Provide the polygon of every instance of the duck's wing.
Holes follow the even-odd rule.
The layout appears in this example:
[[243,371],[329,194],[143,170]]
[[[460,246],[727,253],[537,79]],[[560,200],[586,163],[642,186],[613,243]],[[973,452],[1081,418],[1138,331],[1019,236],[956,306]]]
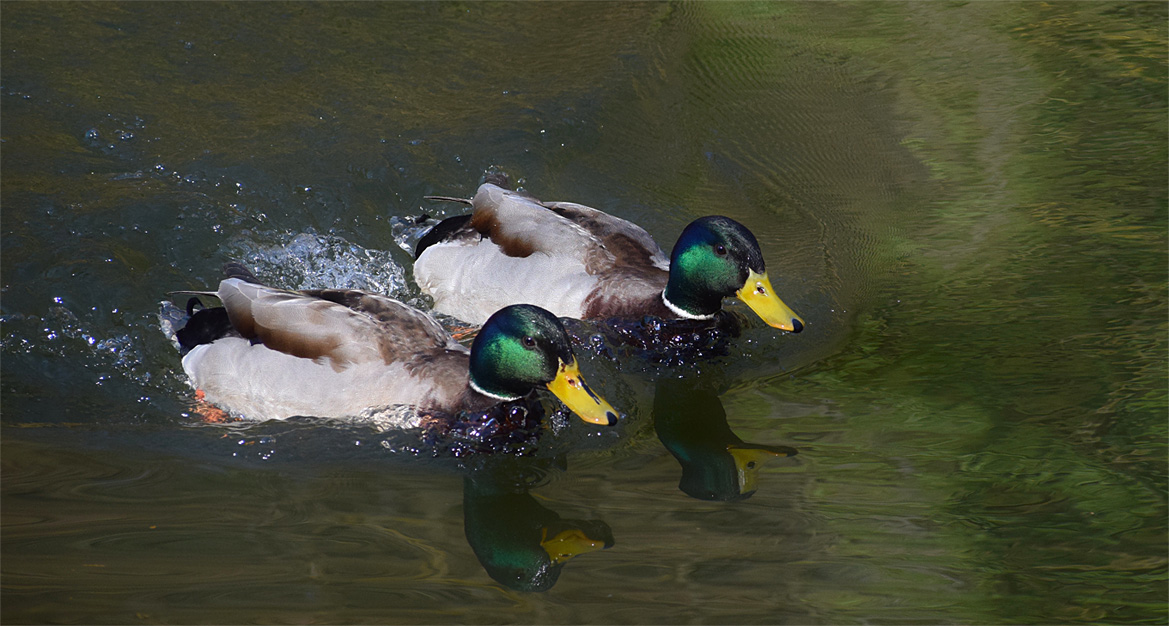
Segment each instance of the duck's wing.
[[225,306],[231,324],[241,336],[279,352],[308,359],[326,361],[338,368],[353,364],[380,362],[388,364],[410,358],[421,352],[456,346],[439,324],[425,314],[389,298],[351,290],[322,290],[302,292],[287,291],[248,282],[239,278],[230,278],[221,282],[218,293]]
[[613,262],[582,304],[582,318],[633,317],[649,314],[670,316],[664,308],[660,296],[668,281],[669,259],[648,233],[636,224],[584,205],[566,202],[548,202],[543,206],[588,231],[613,258]]
[[471,215],[447,219],[419,243],[414,276],[420,288],[434,299],[435,310],[473,324],[482,324],[495,311],[507,305],[521,303],[536,304],[561,317],[581,317],[585,301],[595,288],[600,276],[612,269],[615,259],[598,239],[586,230],[527,196],[487,183],[480,187],[472,202],[474,210]]
[[534,303],[561,317],[585,318],[655,313],[668,277],[668,259],[646,231],[632,223],[580,204],[561,202],[544,203],[520,193],[485,182],[472,200],[473,214],[446,219],[420,242],[413,274],[420,288],[434,298],[436,310],[471,323],[482,324],[497,308],[514,303]]
[[473,213],[443,220],[420,240],[415,253],[416,259],[429,247],[437,243],[474,245],[487,238],[499,248],[501,253],[509,257],[526,258],[537,252],[580,263],[588,274],[598,274],[619,266],[631,267],[646,266],[668,271],[669,263],[668,257],[647,232],[638,225],[591,207],[571,202],[542,202],[522,192],[508,190],[491,183],[484,183],[470,201],[435,196],[430,198],[469,203],[473,208]]
[[602,240],[583,226],[548,208],[537,200],[525,194],[505,189],[490,183],[484,183],[472,200],[473,212],[468,226],[500,248],[503,254],[510,257],[525,258],[537,253],[543,253],[556,258],[562,263],[579,263],[588,274],[598,274],[610,269],[614,262],[614,257],[605,247]]
[[299,293],[333,302],[369,316],[381,327],[383,342],[395,342],[402,347],[398,352],[407,352],[412,345],[416,348],[457,348],[458,344],[448,333],[442,325],[429,315],[397,300],[363,291],[350,289],[325,289],[321,290],[304,290]]
[[616,217],[594,208],[572,202],[546,202],[541,205],[583,229],[614,257],[614,265],[620,267],[652,267],[668,272],[669,259],[647,231],[632,222]]

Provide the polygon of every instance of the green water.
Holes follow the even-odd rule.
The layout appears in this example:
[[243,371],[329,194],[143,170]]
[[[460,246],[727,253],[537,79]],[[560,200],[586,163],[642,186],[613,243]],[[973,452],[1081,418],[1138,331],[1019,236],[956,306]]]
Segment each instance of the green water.
[[[363,4],[5,3],[0,11],[0,310],[2,317],[0,616],[5,623],[1159,623],[1169,620],[1167,570],[1167,280],[1169,11],[1164,3],[732,3]],[[279,287],[356,286],[421,304],[398,217],[457,210],[424,202],[422,195],[469,195],[487,168],[501,168],[539,198],[587,203],[644,225],[667,250],[688,220],[717,212],[747,223],[759,238],[775,288],[809,324],[800,335],[782,335],[754,321],[722,359],[669,368],[586,353],[583,366],[593,385],[629,415],[614,432],[556,419],[532,458],[431,458],[409,435],[310,420],[225,427],[199,423],[176,354],[155,318],[166,291],[214,286],[222,262],[240,258]],[[684,494],[671,432],[798,448],[798,456],[766,461],[749,498],[706,501]],[[545,592],[520,591],[493,579],[476,554],[534,523],[578,527],[613,544],[569,560]]]

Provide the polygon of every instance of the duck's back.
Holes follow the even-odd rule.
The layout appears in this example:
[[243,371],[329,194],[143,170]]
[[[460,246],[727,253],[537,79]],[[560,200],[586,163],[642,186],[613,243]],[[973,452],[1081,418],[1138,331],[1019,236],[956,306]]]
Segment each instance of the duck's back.
[[572,203],[542,203],[525,195],[484,183],[472,201],[473,215],[452,218],[435,228],[444,230],[441,240],[423,243],[415,265],[415,278],[422,290],[435,298],[435,310],[480,325],[496,310],[510,304],[525,303],[538,305],[561,317],[588,318],[619,314],[606,312],[598,303],[629,302],[652,302],[666,285],[668,260],[646,231],[629,222],[583,205]]
[[448,337],[436,321],[392,299],[348,290],[289,292],[230,278],[221,283],[219,293],[237,336],[225,336],[191,349],[183,360],[183,368],[208,402],[250,419],[282,419],[293,416],[352,417],[371,407],[404,404],[445,411],[463,401],[468,386],[467,350]]

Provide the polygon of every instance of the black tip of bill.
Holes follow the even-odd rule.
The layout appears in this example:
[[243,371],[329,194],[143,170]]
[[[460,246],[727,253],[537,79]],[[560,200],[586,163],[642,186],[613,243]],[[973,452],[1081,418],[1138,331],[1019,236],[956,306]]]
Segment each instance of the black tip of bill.
[[793,330],[791,332],[795,333],[799,333],[803,330],[804,326],[798,319],[793,318],[792,321]]

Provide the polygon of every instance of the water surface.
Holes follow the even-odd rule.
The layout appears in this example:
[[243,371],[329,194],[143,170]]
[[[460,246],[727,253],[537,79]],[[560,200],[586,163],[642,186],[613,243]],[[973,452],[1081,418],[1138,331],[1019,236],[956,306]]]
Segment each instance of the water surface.
[[[1167,11],[1164,3],[787,3],[5,4],[0,31],[2,262],[2,619],[7,623],[263,622],[390,623],[1162,623],[1166,621],[1166,415]],[[239,258],[279,287],[364,287],[426,307],[412,279],[402,218],[455,212],[423,195],[469,196],[487,169],[501,169],[538,198],[583,202],[644,225],[667,250],[689,220],[714,212],[747,223],[759,238],[774,285],[809,324],[800,335],[782,335],[753,319],[723,357],[675,367],[584,351],[585,374],[628,418],[612,432],[550,415],[546,435],[522,458],[442,454],[409,434],[307,419],[248,425],[205,425],[191,412],[191,392],[155,317],[167,291],[214,286],[222,262]],[[485,542],[524,544],[527,530],[576,528],[604,545],[564,563],[543,591],[526,591],[479,560]],[[710,456],[702,488],[685,489],[680,451],[730,437],[751,445],[798,448],[798,456],[766,460],[747,498],[722,481]]]

